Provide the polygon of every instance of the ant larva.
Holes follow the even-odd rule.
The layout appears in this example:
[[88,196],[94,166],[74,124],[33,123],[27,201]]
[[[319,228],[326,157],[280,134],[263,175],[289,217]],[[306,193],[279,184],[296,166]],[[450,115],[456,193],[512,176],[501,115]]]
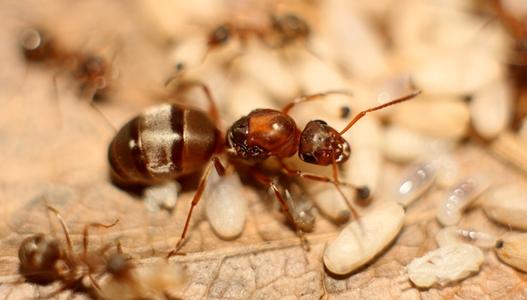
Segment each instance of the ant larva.
[[112,70],[108,61],[99,55],[67,50],[61,45],[48,33],[44,30],[37,28],[31,28],[23,31],[20,41],[20,45],[23,56],[28,63],[39,64],[46,64],[54,67],[60,72],[69,72],[73,79],[79,83],[79,91],[82,98],[90,101],[105,98],[110,90],[110,85],[112,74]]
[[[47,296],[50,297],[68,289],[97,293],[100,288],[93,275],[102,273],[104,269],[104,254],[111,248],[110,244],[105,245],[94,251],[89,251],[88,246],[88,232],[89,228],[98,227],[109,228],[117,224],[118,220],[110,224],[94,223],[87,224],[84,228],[83,233],[83,250],[79,253],[74,252],[72,243],[67,225],[56,209],[49,206],[46,208],[55,215],[59,222],[65,236],[66,242],[65,246],[55,238],[43,233],[39,233],[31,236],[23,240],[20,244],[18,254],[20,262],[20,274],[29,282],[40,284],[47,284],[58,281],[61,283],[60,288]],[[90,284],[85,283],[86,277]]]
[[[323,98],[332,94],[350,94],[345,92],[332,91],[295,98],[280,111],[271,109],[257,109],[237,121],[227,130],[226,141],[221,138],[218,114],[214,99],[208,89],[203,83],[191,82],[205,90],[210,106],[209,115],[202,111],[180,104],[162,104],[151,108],[134,118],[122,127],[110,144],[108,155],[113,177],[122,183],[150,185],[177,179],[204,169],[195,193],[179,240],[169,256],[175,255],[182,246],[188,230],[192,214],[201,197],[207,183],[207,179],[213,166],[221,177],[225,174],[225,169],[218,156],[225,151],[231,159],[241,161],[253,166],[252,175],[274,192],[286,215],[302,238],[301,231],[295,222],[286,202],[271,178],[258,172],[257,164],[273,157],[280,163],[281,171],[290,176],[296,176],[312,180],[333,183],[352,211],[357,214],[341,190],[339,185],[348,185],[357,190],[360,197],[367,198],[369,194],[367,187],[356,187],[348,183],[341,182],[338,177],[338,165],[346,161],[350,155],[350,146],[342,136],[346,132],[360,119],[368,113],[411,99],[419,95],[419,90],[389,102],[361,111],[339,133],[324,121],[316,120],[310,122],[301,131],[288,113],[295,105]],[[312,164],[333,167],[333,178],[304,172],[290,168],[283,160],[298,153],[301,160]]]

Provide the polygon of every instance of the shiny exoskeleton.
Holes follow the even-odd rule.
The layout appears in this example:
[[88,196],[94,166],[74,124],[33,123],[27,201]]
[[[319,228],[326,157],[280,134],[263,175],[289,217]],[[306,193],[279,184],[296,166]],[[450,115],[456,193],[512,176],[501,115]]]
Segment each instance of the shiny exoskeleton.
[[277,49],[286,47],[298,41],[305,41],[309,38],[311,31],[307,22],[298,16],[293,14],[278,15],[272,14],[269,17],[269,21],[266,25],[257,26],[232,22],[227,22],[220,25],[211,31],[208,37],[207,42],[208,49],[205,57],[209,50],[225,45],[234,38],[237,38],[244,46],[250,38],[255,38],[268,47]]
[[116,135],[110,145],[108,156],[114,178],[121,183],[149,185],[178,178],[200,171],[210,160],[212,156],[222,150],[223,140],[220,131],[206,113],[198,110],[175,104],[161,104],[150,109],[128,122]]
[[[148,185],[176,179],[204,169],[190,208],[183,231],[175,249],[169,253],[169,257],[179,251],[187,232],[192,212],[200,199],[213,166],[223,176],[225,169],[216,155],[226,151],[232,159],[241,160],[253,165],[272,157],[277,157],[285,174],[334,184],[344,198],[348,201],[338,186],[347,185],[356,189],[359,197],[368,199],[369,193],[368,187],[358,187],[339,181],[337,165],[346,161],[350,155],[350,146],[342,136],[350,127],[367,113],[413,98],[420,93],[416,92],[376,107],[360,112],[340,133],[321,120],[310,121],[302,132],[288,113],[291,108],[297,104],[307,101],[315,100],[336,92],[328,92],[297,98],[280,111],[269,109],[257,109],[234,123],[228,130],[225,142],[217,125],[217,111],[213,99],[205,85],[198,84],[203,88],[211,104],[210,118],[206,113],[177,104],[162,104],[152,108],[128,122],[116,135],[110,145],[108,155],[113,176],[118,182],[126,184],[143,184]],[[320,165],[333,165],[333,179],[327,177],[291,169],[281,160],[298,154],[301,159],[309,163]],[[261,174],[255,169],[253,175],[272,190],[291,222],[301,232],[283,196],[270,178]]]
[[80,94],[90,100],[106,97],[110,87],[111,70],[110,66],[106,60],[98,55],[85,53],[78,51],[70,51],[63,48],[50,34],[43,30],[35,28],[31,28],[24,31],[21,37],[20,45],[23,56],[27,62],[32,63],[46,64],[55,67],[60,72],[67,71],[79,84]]

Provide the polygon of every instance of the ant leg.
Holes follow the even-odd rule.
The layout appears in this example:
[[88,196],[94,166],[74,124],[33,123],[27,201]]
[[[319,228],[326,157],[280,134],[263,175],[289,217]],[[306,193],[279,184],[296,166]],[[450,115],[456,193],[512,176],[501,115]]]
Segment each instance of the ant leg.
[[110,224],[94,223],[86,224],[83,230],[83,248],[84,254],[86,257],[88,250],[88,239],[89,235],[88,230],[90,227],[97,227],[110,228],[116,225],[119,221],[119,219],[116,219],[115,221]]
[[68,247],[69,252],[70,250],[70,254],[73,253],[73,248],[70,236],[69,230],[64,220],[59,213],[58,210],[53,207],[48,205],[47,208],[49,211],[53,212],[59,221],[63,230],[66,240]]
[[359,219],[359,215],[357,211],[352,207],[351,203],[340,187],[341,185],[348,186],[356,190],[358,195],[365,194],[360,192],[368,187],[357,187],[349,183],[345,183],[334,180],[326,176],[309,173],[294,169],[291,168],[281,160],[279,160],[282,167],[282,171],[291,176],[297,176],[315,181],[326,182],[333,184],[341,196],[356,219]]
[[370,108],[359,113],[350,121],[344,129],[339,132],[340,136],[341,135],[348,131],[354,124],[368,113],[371,112],[382,109],[386,107],[406,101],[411,99],[421,94],[420,90],[411,93],[386,103]]
[[307,251],[311,250],[309,244],[305,237],[304,233],[295,220],[287,204],[285,199],[279,191],[275,183],[267,176],[256,171],[252,174],[258,181],[267,186],[272,190],[275,196],[282,208],[285,214],[293,226],[295,231],[300,239],[303,248]]
[[166,258],[176,255],[183,245],[189,226],[193,210],[198,203],[201,199],[202,194],[206,186],[210,172],[212,171],[212,167],[214,166],[218,174],[222,177],[225,173],[225,168],[222,164],[218,157],[212,157],[210,162],[207,167],[203,173],[193,198],[191,204],[185,223],[182,233],[174,249],[169,252]]
[[[176,83],[176,87],[174,93],[176,94],[187,89],[195,87],[202,89],[209,103],[209,113],[214,123],[218,126],[220,121],[219,111],[217,107],[216,102],[208,86],[204,83],[200,81],[196,80],[181,80]],[[176,75],[169,78],[165,83],[166,87],[170,85],[173,81],[179,78],[176,73]]]
[[324,92],[308,95],[300,96],[293,99],[292,101],[282,108],[282,113],[286,114],[296,105],[305,102],[322,99],[330,95],[341,95],[352,96],[352,93],[344,90],[332,90]]

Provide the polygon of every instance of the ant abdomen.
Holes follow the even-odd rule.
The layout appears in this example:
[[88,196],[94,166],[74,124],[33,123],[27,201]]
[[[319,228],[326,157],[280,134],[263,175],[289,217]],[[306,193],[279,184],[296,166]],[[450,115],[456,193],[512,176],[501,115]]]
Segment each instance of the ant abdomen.
[[154,107],[136,117],[123,126],[114,138],[110,145],[108,154],[113,176],[120,183],[149,185],[191,174],[203,168],[214,154],[221,149],[222,143],[220,132],[207,114],[201,111],[173,104],[163,104]]
[[29,237],[23,240],[19,248],[20,271],[27,279],[29,281],[37,283],[46,283],[51,282],[57,279],[59,274],[57,273],[56,264],[63,256],[63,252],[57,240],[47,235],[41,233]]

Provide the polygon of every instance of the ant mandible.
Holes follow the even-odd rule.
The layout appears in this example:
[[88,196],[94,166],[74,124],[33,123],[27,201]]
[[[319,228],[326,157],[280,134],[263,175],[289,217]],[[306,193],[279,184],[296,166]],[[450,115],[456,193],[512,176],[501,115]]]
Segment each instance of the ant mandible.
[[79,83],[81,97],[89,100],[90,102],[95,99],[104,99],[107,95],[110,89],[110,84],[112,73],[111,67],[105,59],[97,55],[78,52],[73,52],[65,49],[60,45],[44,30],[35,28],[31,28],[24,31],[21,36],[20,45],[22,53],[26,61],[30,63],[48,64],[57,68],[61,72],[65,71],[70,73],[73,78]]
[[55,238],[43,233],[33,235],[23,240],[20,245],[18,254],[20,262],[20,273],[25,277],[27,281],[40,284],[48,284],[55,281],[61,281],[61,287],[46,297],[51,297],[67,289],[86,289],[83,282],[84,278],[87,277],[96,291],[101,290],[93,275],[102,271],[105,265],[103,255],[111,248],[110,244],[105,245],[95,251],[88,251],[88,229],[94,227],[98,227],[109,228],[117,224],[118,220],[110,224],[94,223],[87,224],[84,228],[83,233],[83,251],[79,254],[74,252],[73,247],[68,228],[59,213],[55,208],[48,206],[47,209],[53,213],[58,219],[66,239],[66,248]]
[[[168,256],[176,254],[182,246],[186,236],[193,210],[200,200],[213,166],[221,177],[225,173],[225,168],[217,157],[223,152],[227,152],[231,159],[238,159],[254,165],[271,157],[277,158],[285,174],[334,184],[352,211],[357,215],[339,186],[348,185],[356,189],[359,197],[365,198],[369,197],[369,189],[365,187],[356,187],[338,180],[338,165],[346,161],[350,155],[350,146],[342,136],[346,132],[360,119],[369,113],[416,97],[421,91],[414,92],[389,102],[360,112],[339,133],[324,121],[318,120],[310,121],[302,132],[288,113],[296,104],[323,98],[331,94],[350,94],[342,91],[334,91],[298,97],[284,107],[281,111],[270,109],[257,109],[237,121],[227,130],[226,141],[221,137],[218,113],[214,100],[206,85],[199,82],[179,83],[188,86],[198,86],[204,90],[210,105],[209,116],[205,112],[179,104],[162,104],[154,107],[134,118],[122,127],[110,144],[108,155],[113,178],[120,183],[150,185],[170,180],[174,180],[201,170],[205,167],[192,200],[182,233],[175,247]],[[324,166],[333,165],[333,178],[292,169],[282,160],[297,154],[304,162]],[[255,177],[273,191],[281,206],[303,241],[303,236],[278,188],[269,177],[255,172]]]

